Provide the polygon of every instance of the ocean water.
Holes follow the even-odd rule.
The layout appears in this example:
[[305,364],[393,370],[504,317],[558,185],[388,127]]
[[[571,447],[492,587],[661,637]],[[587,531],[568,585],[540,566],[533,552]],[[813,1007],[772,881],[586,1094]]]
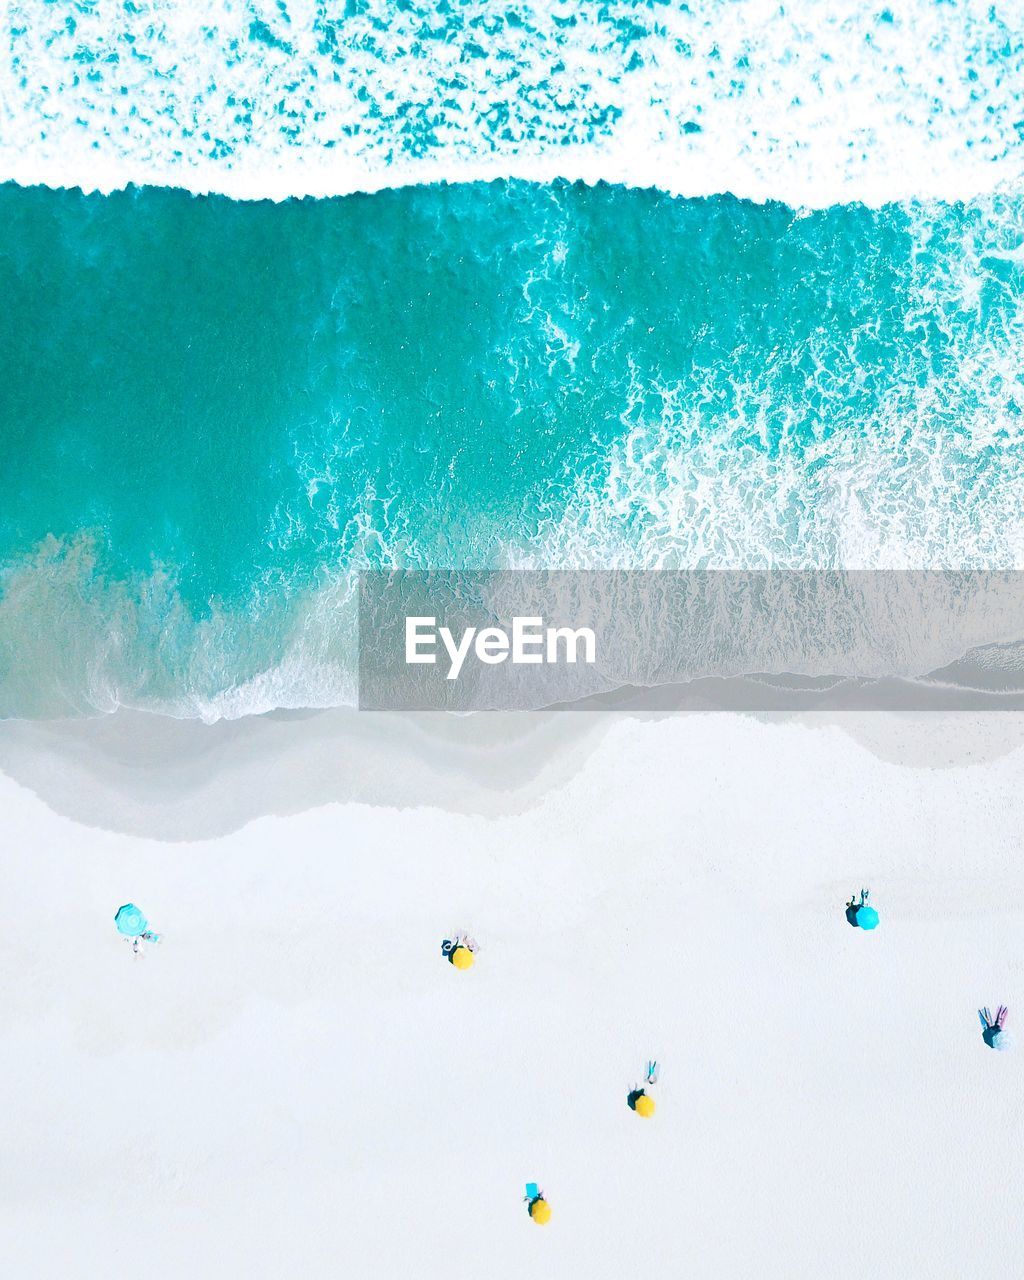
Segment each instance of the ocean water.
[[622,187],[501,182],[420,187],[319,201],[243,202],[147,188],[104,196],[8,185],[0,191],[3,466],[0,707],[6,715],[85,711],[128,703],[205,716],[351,698],[352,571],[362,567],[1011,567],[1024,563],[1024,205],[1004,199],[955,206],[839,207],[809,214],[722,197],[691,201]]
[[123,704],[202,719],[356,701],[356,573],[363,568],[1024,568],[1024,39],[1018,6],[986,3],[896,5],[618,4],[218,4],[200,27],[176,5],[82,1],[10,8],[0,141],[0,521],[0,716],[95,714]]

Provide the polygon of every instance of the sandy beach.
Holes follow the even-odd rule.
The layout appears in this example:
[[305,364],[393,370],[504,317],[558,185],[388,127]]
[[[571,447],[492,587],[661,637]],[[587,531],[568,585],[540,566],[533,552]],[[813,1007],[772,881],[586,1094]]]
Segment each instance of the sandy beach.
[[[984,1003],[1022,1010],[1021,717],[1012,714],[815,717],[535,715],[495,721],[328,714],[202,726],[122,714],[93,722],[0,725],[4,929],[0,942],[0,1078],[4,1099],[0,1229],[8,1272],[21,1278],[100,1275],[127,1268],[155,1277],[352,1275],[618,1277],[630,1275],[955,1277],[1007,1273],[1022,1172],[1021,1054],[987,1050],[975,1010]],[[116,935],[113,912],[134,900],[165,938],[140,961]],[[642,1121],[625,1103],[650,1056],[662,1063],[655,1117]],[[870,936],[847,926],[842,905],[862,885],[870,886],[882,923]],[[481,948],[473,970],[459,974],[440,957],[440,940],[464,928]],[[546,1228],[530,1223],[522,1198],[526,1181],[540,1183],[554,1211]]]
[[187,5],[12,0],[0,79],[0,1280],[968,1280],[1024,1274],[1018,1238],[1024,1158],[1024,5],[983,0],[554,4],[375,0]]

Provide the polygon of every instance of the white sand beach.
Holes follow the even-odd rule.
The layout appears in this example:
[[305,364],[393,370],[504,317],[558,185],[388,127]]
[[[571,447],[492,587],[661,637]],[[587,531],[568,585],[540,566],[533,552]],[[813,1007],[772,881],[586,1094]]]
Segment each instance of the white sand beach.
[[[1024,722],[1012,714],[761,719],[728,714],[647,717],[552,714],[494,722],[323,714],[205,726],[117,715],[98,722],[0,725],[3,929],[0,933],[0,1088],[3,1096],[0,1239],[5,1274],[25,1280],[135,1273],[153,1278],[317,1275],[543,1277],[955,1277],[1011,1274],[1024,1169],[1024,874],[1019,853]],[[113,913],[133,900],[165,938],[140,961],[114,931]],[[976,1009],[1006,1002],[1019,1048],[999,1055],[984,1046]],[[643,1121],[625,1103],[649,1056],[662,1063],[655,1117]],[[468,929],[481,948],[474,969],[460,974],[439,955],[442,937]],[[842,905],[866,884],[882,918],[873,935],[849,928]],[[554,1211],[548,1226],[531,1223],[522,1200],[526,1181],[540,1183]]]

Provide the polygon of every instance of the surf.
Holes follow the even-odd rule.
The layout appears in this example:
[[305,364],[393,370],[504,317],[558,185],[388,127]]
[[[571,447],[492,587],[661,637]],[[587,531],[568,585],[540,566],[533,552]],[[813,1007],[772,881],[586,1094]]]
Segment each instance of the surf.
[[723,194],[813,208],[857,200],[874,205],[914,199],[968,199],[1015,187],[1024,173],[1024,46],[1018,27],[988,0],[942,5],[926,0],[870,8],[851,0],[781,6],[762,0],[725,0],[694,6],[620,0],[610,4],[472,0],[449,6],[369,0],[333,7],[214,0],[205,10],[200,39],[170,0],[142,4],[58,6],[16,1],[9,10],[0,176],[20,182],[109,191],[140,183],[250,199],[340,195],[412,184],[518,178],[543,184],[562,179],[660,188],[687,197]]

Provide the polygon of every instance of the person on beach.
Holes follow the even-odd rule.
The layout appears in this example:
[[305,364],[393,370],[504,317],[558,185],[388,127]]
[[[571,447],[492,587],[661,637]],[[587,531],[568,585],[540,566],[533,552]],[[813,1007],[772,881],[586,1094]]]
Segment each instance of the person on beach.
[[474,962],[477,945],[473,939],[467,935],[457,933],[450,939],[445,939],[442,943],[441,951],[443,956],[456,968],[462,970],[470,968]]
[[121,906],[115,915],[115,925],[125,941],[131,943],[133,954],[144,955],[144,942],[155,944],[160,941],[160,936],[149,929],[148,921],[139,908],[130,903]]
[[644,1118],[650,1118],[657,1108],[654,1099],[647,1093],[646,1086],[652,1086],[657,1083],[658,1075],[658,1062],[654,1060],[648,1060],[645,1071],[645,1086],[639,1086],[634,1086],[627,1096],[627,1105],[637,1114]]
[[868,904],[869,892],[865,887],[861,889],[859,902],[854,894],[846,905],[846,918],[851,926],[870,931],[878,925],[879,919],[877,910]]
[[1004,1029],[1008,1011],[1007,1007],[1000,1005],[997,1010],[994,1020],[987,1006],[978,1011],[983,1029],[983,1038],[986,1045],[991,1048],[1001,1051],[1011,1048],[1013,1043],[1012,1036]]

